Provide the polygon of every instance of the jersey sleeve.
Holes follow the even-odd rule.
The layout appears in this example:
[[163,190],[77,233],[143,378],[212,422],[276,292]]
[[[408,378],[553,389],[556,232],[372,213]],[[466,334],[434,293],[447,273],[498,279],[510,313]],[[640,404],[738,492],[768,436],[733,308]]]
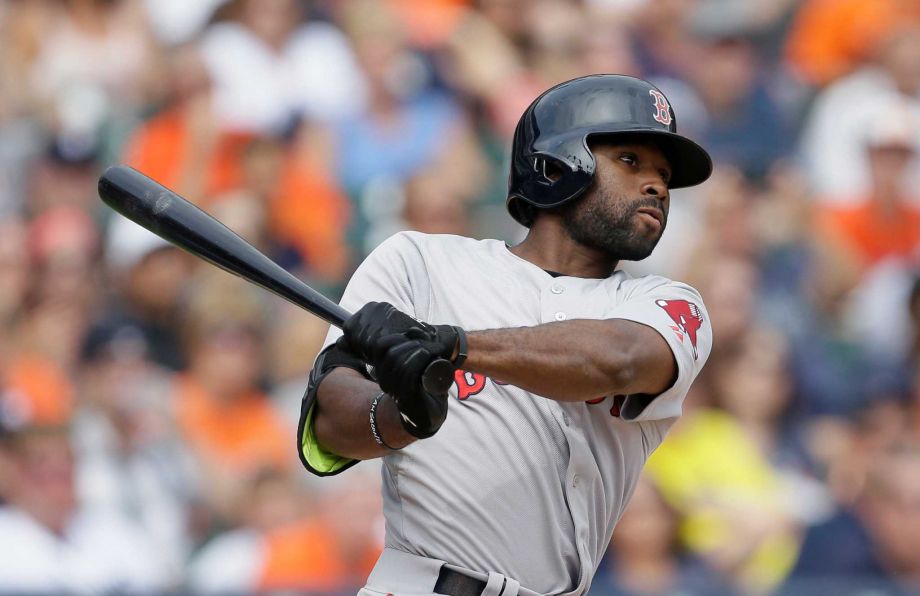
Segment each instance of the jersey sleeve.
[[[407,233],[399,233],[389,238],[381,244],[365,259],[352,276],[339,304],[350,312],[355,312],[370,301],[390,302],[398,309],[413,317],[424,317],[429,303],[429,286],[419,246],[413,241],[414,235]],[[331,326],[324,345],[334,342],[342,333],[340,329]]]
[[629,395],[622,406],[620,414],[623,419],[639,421],[656,420],[677,417],[681,414],[683,401],[693,381],[699,373],[708,358],[712,345],[712,331],[709,317],[699,293],[691,287],[685,284],[663,280],[663,283],[652,283],[636,289],[627,300],[612,308],[605,317],[629,320],[651,327],[663,337],[672,351],[678,370],[677,378],[672,386],[658,396],[644,395]]
[[[357,269],[347,285],[339,305],[353,313],[370,301],[386,301],[413,317],[426,312],[429,303],[427,278],[418,246],[407,233],[401,233],[393,236],[377,247]],[[316,474],[323,476],[336,474],[355,464],[357,460],[342,457],[324,450],[316,439],[314,431],[315,391],[308,390],[303,399],[298,430],[298,444],[301,460],[307,469]],[[336,341],[342,334],[341,330],[333,326],[329,330],[324,345],[324,349]]]

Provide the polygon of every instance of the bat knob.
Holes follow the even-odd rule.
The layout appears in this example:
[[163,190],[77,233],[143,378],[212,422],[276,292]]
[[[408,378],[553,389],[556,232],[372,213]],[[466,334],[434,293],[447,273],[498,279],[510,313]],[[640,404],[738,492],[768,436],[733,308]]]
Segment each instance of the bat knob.
[[435,395],[445,394],[454,382],[455,368],[447,359],[436,359],[429,364],[423,373],[422,380],[422,385],[426,392]]

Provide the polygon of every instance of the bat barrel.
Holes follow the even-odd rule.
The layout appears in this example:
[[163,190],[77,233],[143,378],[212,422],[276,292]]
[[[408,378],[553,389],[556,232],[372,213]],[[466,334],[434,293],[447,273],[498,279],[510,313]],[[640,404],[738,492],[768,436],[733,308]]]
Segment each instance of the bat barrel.
[[117,212],[177,246],[233,274],[241,277],[313,313],[340,328],[350,313],[301,281],[218,221],[179,195],[132,168],[120,165],[108,168],[100,179],[98,190],[103,201]]
[[[130,167],[120,165],[108,168],[99,181],[98,190],[103,201],[113,209],[134,222],[181,248],[227,271],[278,295],[340,328],[350,313],[298,279],[217,220],[174,192]],[[445,360],[437,359],[428,365],[423,375],[423,384],[428,392],[445,393],[453,381],[453,366]]]

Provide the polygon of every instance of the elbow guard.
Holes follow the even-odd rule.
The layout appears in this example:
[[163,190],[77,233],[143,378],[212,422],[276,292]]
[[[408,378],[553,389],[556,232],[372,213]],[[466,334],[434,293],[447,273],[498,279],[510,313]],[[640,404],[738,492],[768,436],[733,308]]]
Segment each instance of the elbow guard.
[[308,471],[319,476],[334,475],[354,465],[359,460],[350,460],[324,452],[315,440],[312,424],[318,389],[324,378],[335,368],[342,367],[354,369],[370,380],[365,363],[356,356],[332,344],[319,353],[310,374],[307,387],[302,400],[297,433],[298,451],[301,462]]

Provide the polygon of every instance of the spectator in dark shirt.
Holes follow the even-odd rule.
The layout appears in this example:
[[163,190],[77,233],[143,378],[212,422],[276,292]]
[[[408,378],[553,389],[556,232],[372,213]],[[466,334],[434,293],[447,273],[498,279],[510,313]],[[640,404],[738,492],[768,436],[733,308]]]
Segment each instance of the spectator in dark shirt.
[[805,536],[798,563],[782,593],[787,594],[863,594],[867,593],[902,594],[916,593],[920,586],[920,549],[916,546],[920,533],[920,443],[890,445],[870,461],[862,491],[853,503],[825,522],[810,529]]

